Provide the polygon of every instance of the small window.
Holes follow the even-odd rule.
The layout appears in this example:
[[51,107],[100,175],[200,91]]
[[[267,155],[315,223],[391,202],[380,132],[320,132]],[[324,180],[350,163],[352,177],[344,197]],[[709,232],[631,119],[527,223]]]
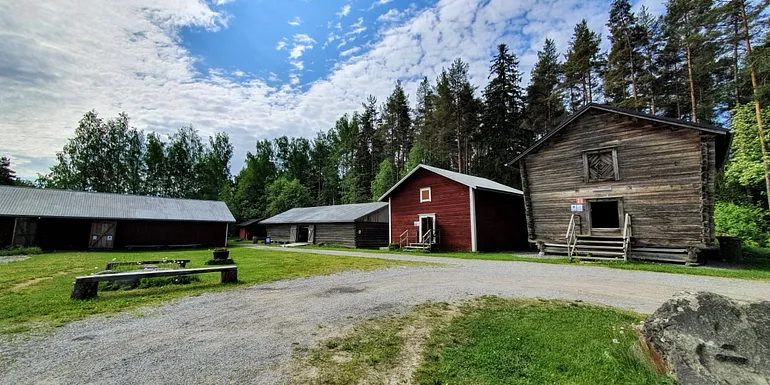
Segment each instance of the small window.
[[420,191],[420,202],[430,202],[431,200],[431,188],[429,187],[427,188],[421,188]]
[[587,151],[583,153],[584,171],[584,177],[586,182],[594,182],[619,180],[618,164],[617,159],[617,153],[616,149],[603,149],[601,150]]

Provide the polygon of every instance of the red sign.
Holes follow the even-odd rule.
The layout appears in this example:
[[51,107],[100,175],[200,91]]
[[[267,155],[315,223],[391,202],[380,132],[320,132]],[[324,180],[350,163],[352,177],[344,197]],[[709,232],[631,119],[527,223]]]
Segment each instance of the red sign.
[[580,197],[582,198],[576,198],[576,204],[584,204],[584,198]]

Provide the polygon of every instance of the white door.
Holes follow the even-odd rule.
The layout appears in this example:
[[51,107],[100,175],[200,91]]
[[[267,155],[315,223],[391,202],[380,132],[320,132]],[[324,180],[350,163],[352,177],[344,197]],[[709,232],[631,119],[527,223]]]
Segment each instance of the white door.
[[430,243],[435,243],[435,214],[423,214],[419,216],[419,238],[418,242],[422,243],[426,234],[430,231],[431,232]]

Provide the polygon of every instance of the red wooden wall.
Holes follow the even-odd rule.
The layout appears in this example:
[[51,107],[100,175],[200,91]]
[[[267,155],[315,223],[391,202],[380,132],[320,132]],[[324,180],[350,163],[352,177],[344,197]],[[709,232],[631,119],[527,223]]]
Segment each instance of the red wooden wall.
[[[393,192],[390,197],[391,221],[391,243],[398,243],[400,234],[409,229],[410,242],[414,242],[420,228],[413,223],[419,220],[418,214],[435,214],[437,227],[440,233],[441,248],[448,250],[471,250],[470,204],[469,187],[421,168]],[[432,201],[420,203],[419,189],[431,186]]]
[[528,238],[523,200],[522,196],[480,190],[476,190],[475,195],[477,227],[477,245],[478,251],[501,251],[524,250],[528,248]]

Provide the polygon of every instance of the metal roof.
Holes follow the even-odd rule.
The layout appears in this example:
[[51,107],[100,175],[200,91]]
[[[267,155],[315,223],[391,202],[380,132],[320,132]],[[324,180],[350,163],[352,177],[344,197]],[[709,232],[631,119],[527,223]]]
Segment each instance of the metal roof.
[[583,107],[547,133],[547,134],[511,161],[505,164],[507,166],[514,164],[525,156],[539,147],[564,128],[581,116],[590,109],[594,109],[652,121],[665,124],[717,134],[722,136],[717,136],[717,167],[720,167],[726,159],[732,137],[731,131],[726,128],[691,122],[650,114],[624,108],[594,103],[589,103]]
[[225,202],[117,194],[20,187],[0,186],[0,216],[25,217],[80,218],[140,220],[193,221],[210,222],[236,222]]
[[518,195],[523,195],[522,191],[499,183],[491,180],[475,176],[464,174],[426,165],[420,164],[404,177],[383,195],[378,199],[381,201],[388,197],[391,193],[412,176],[417,170],[422,169],[432,172],[472,188],[477,189],[499,192]]
[[387,203],[378,202],[370,203],[339,205],[299,208],[294,208],[282,213],[264,220],[259,224],[285,224],[318,223],[340,223],[353,222],[360,218],[379,210],[388,207]]
[[237,224],[236,227],[245,227],[261,221],[266,218],[258,218],[254,219],[248,220],[247,221]]

